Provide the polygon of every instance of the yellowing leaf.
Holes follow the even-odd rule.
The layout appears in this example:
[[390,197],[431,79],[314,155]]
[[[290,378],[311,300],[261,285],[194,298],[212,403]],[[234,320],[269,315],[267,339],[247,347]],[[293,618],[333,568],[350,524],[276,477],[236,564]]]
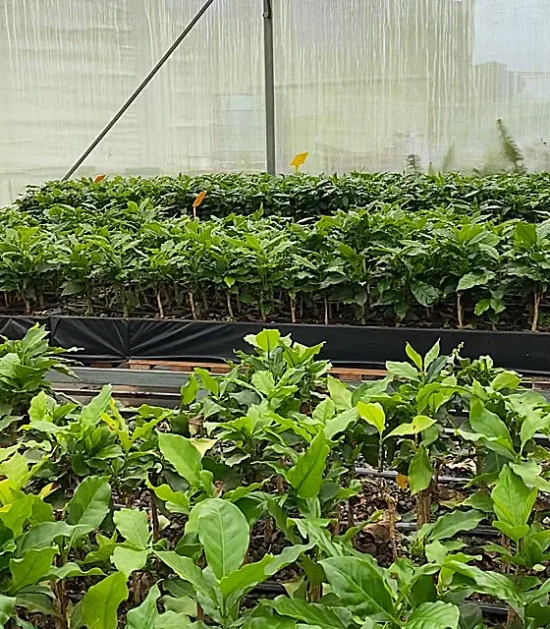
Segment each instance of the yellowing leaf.
[[190,441],[200,453],[202,457],[203,456],[217,443],[218,439],[198,438],[191,438]]
[[309,152],[304,152],[295,155],[290,164],[292,166],[295,168],[296,172],[298,172],[300,167],[301,166],[305,163],[309,155]]
[[103,181],[106,177],[107,176],[103,174],[95,177],[94,182],[95,183],[99,183]]
[[400,489],[406,489],[408,486],[408,477],[405,475],[401,474],[397,474],[396,481]]
[[206,191],[201,191],[198,195],[193,202],[192,206],[193,208],[197,208],[201,205],[205,198],[207,193]]

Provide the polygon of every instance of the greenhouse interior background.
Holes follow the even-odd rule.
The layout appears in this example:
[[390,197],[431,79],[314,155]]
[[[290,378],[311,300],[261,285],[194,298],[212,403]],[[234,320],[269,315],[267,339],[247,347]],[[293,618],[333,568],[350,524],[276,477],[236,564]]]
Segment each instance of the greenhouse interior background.
[[[524,154],[529,170],[550,169],[550,39],[547,28],[550,17],[549,0],[274,0],[276,139],[276,170],[287,173],[293,154],[308,150],[307,172],[403,170],[408,155],[417,155],[423,168],[472,169],[499,159],[496,121],[501,118]],[[202,0],[0,0],[0,74],[2,78],[0,129],[0,204],[12,202],[27,186],[63,176],[199,9]],[[258,0],[217,0],[117,125],[77,171],[77,177],[101,173],[144,174],[261,171],[266,169],[262,1]]]

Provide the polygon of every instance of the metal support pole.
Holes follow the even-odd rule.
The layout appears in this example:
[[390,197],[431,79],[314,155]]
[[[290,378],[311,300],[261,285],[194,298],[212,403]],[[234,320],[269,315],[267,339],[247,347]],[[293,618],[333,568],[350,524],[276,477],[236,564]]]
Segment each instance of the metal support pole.
[[119,110],[95,139],[65,175],[62,180],[64,181],[70,178],[99,144],[122,117],[155,76],[192,30],[215,0],[207,0],[178,37],[158,62],[148,74]]
[[276,151],[275,128],[275,92],[274,69],[274,48],[273,21],[272,0],[263,0],[264,36],[265,90],[266,130],[266,164],[267,172],[274,175],[276,171]]

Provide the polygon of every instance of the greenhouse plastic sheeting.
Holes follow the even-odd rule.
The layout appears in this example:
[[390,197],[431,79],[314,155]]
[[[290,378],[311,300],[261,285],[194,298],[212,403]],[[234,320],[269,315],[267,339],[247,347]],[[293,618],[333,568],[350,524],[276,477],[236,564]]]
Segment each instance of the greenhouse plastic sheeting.
[[473,358],[490,354],[496,365],[515,369],[521,372],[550,374],[550,334],[546,333],[368,327],[358,326],[204,322],[200,321],[87,317],[48,317],[42,319],[0,316],[0,332],[11,338],[21,338],[29,327],[38,321],[51,331],[51,344],[68,349],[74,347],[82,350],[74,356],[84,363],[99,361],[122,362],[128,359],[187,361],[203,361],[233,359],[235,350],[252,350],[244,338],[250,334],[256,334],[265,328],[278,329],[282,335],[291,335],[294,340],[308,346],[324,344],[320,356],[339,366],[383,366],[387,360],[406,360],[405,347],[407,342],[424,355],[436,341],[440,340],[442,352],[447,354],[463,343],[462,355]]
[[[550,1],[542,0],[273,0],[275,52],[277,169],[287,172],[294,153],[309,151],[305,171],[402,170],[412,154],[424,170],[504,166],[495,123],[500,117],[521,148],[529,169],[550,168]],[[62,176],[90,143],[199,9],[204,0],[0,0],[0,202],[10,202],[28,184]],[[182,45],[113,130],[76,173],[82,175],[261,170],[265,168],[265,119],[263,72],[262,0],[217,0]]]

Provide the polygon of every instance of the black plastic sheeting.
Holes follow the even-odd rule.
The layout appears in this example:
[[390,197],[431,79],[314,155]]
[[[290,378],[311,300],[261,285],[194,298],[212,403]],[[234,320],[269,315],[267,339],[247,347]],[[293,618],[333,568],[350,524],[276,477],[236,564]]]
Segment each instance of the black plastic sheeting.
[[460,344],[464,343],[462,355],[471,357],[490,354],[497,365],[527,373],[550,374],[550,334],[546,333],[396,328],[245,323],[227,323],[174,320],[68,317],[53,316],[44,318],[0,316],[0,333],[9,338],[21,338],[29,327],[38,321],[51,331],[51,343],[66,348],[77,347],[83,350],[75,355],[83,363],[100,361],[111,362],[124,361],[131,358],[138,359],[188,361],[196,360],[213,361],[233,358],[234,350],[250,348],[243,338],[249,334],[255,334],[265,328],[278,328],[283,335],[291,334],[293,339],[307,345],[312,345],[325,341],[322,356],[341,366],[383,366],[387,360],[405,360],[405,345],[407,341],[420,353],[424,353],[440,338],[443,353],[448,353]]

